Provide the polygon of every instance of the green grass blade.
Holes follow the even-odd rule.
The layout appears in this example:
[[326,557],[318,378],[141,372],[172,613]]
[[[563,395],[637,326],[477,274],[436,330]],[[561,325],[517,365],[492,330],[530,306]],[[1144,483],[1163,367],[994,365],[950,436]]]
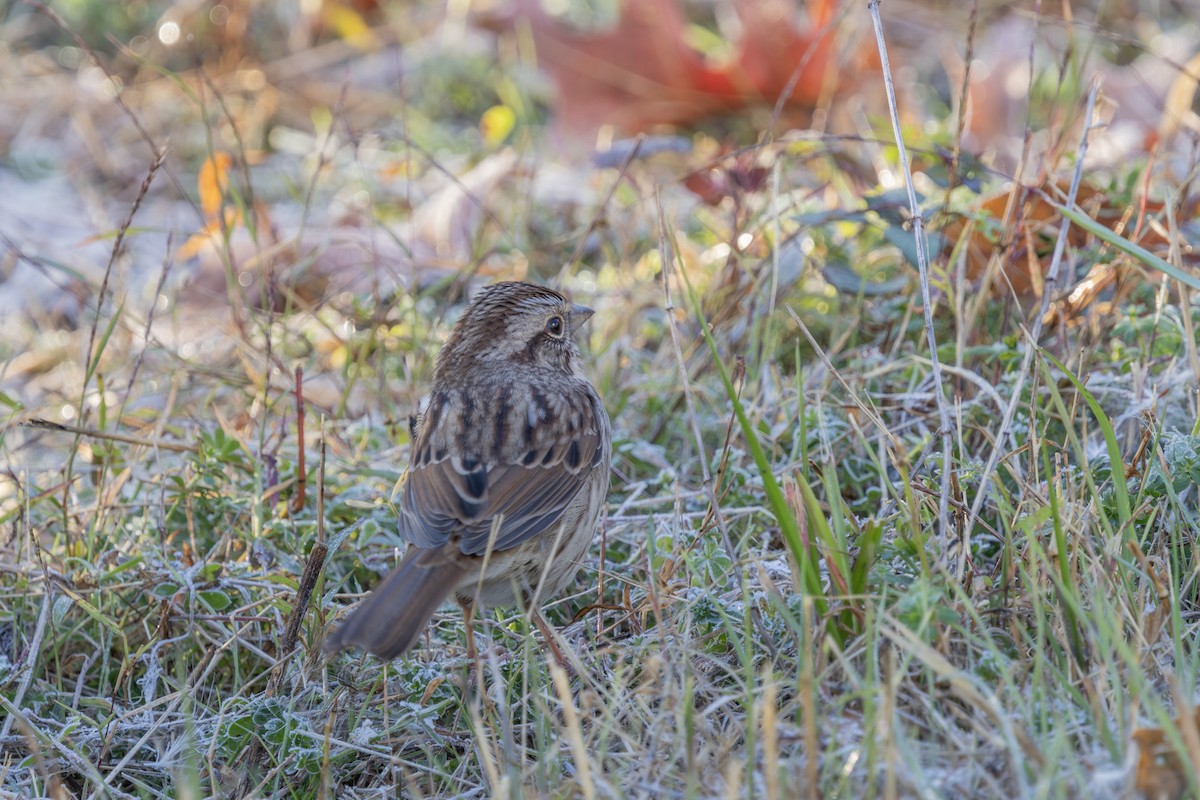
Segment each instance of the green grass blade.
[[1121,529],[1125,529],[1132,517],[1129,493],[1124,471],[1122,454],[1111,422],[1095,397],[1086,387],[1083,382],[1047,351],[1042,349],[1042,354],[1059,369],[1080,394],[1097,420],[1105,440],[1110,461],[1114,493]]
[[1194,289],[1200,290],[1200,279],[1183,271],[1142,247],[1117,234],[1102,224],[1093,220],[1081,211],[1072,209],[1046,198],[1049,203],[1075,224],[1105,242],[1134,258],[1145,266],[1155,269]]
[[[823,597],[821,582],[816,566],[816,553],[811,544],[807,548],[801,538],[797,521],[776,478],[754,427],[744,410],[704,315],[698,294],[685,273],[681,269],[688,291],[689,299],[701,326],[702,334],[710,352],[747,444],[762,479],[769,507],[800,570],[803,589],[812,596]],[[823,598],[817,606],[822,615],[827,608]]]

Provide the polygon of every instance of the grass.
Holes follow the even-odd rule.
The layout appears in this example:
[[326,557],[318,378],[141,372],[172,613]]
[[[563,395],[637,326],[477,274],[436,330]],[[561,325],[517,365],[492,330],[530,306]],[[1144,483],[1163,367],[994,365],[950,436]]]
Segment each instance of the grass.
[[[401,228],[475,156],[472,134],[439,155],[402,136],[369,147],[334,132],[352,125],[336,106],[294,163],[233,172],[197,218],[215,234],[200,262],[174,263],[190,223],[168,238],[160,163],[143,161],[102,270],[77,324],[56,327],[33,311],[3,336],[0,508],[0,792],[13,797],[919,797],[1120,798],[1144,787],[1134,732],[1160,729],[1165,745],[1150,774],[1200,792],[1197,730],[1176,720],[1195,704],[1200,678],[1200,425],[1194,267],[1131,243],[1087,211],[1058,207],[1090,239],[1065,243],[1073,263],[1118,269],[1127,277],[1112,301],[1055,321],[1031,344],[1037,301],[1005,290],[1003,249],[991,252],[992,302],[963,267],[973,231],[966,225],[931,272],[930,322],[944,374],[934,380],[917,288],[878,289],[911,271],[900,204],[855,176],[871,172],[857,142],[771,143],[752,152],[772,176],[712,208],[694,204],[678,181],[649,186],[640,164],[586,174],[588,202],[559,203],[531,190],[537,173],[560,165],[527,155],[520,171],[455,208],[474,217],[458,261],[430,265],[410,290],[394,279],[392,262],[352,265],[371,280],[309,302],[305,282],[331,250],[274,238],[251,199],[282,219],[302,206],[300,229],[333,230],[325,210],[365,194],[373,252],[413,242]],[[323,631],[396,562],[394,488],[407,460],[408,425],[470,279],[520,276],[549,283],[565,262],[564,286],[597,311],[587,334],[588,369],[616,423],[613,481],[605,524],[574,588],[546,609],[571,664],[559,668],[520,609],[499,609],[478,620],[481,661],[468,664],[461,617],[447,608],[416,653],[388,664],[356,653],[324,658]],[[971,207],[975,189],[932,187],[921,212]],[[224,113],[192,110],[190,140],[218,141]],[[193,175],[212,151],[207,145],[160,162]],[[950,462],[943,457],[937,396],[951,411]],[[965,539],[959,577],[939,527]],[[198,289],[179,273],[215,269],[218,289]],[[924,154],[955,125],[951,118],[916,146]],[[1164,194],[1182,187],[1138,163]],[[838,271],[854,274],[858,289],[834,289]],[[714,164],[745,175],[744,154]],[[1090,186],[1131,177],[1083,172]],[[152,241],[162,265],[138,265]],[[401,164],[403,193],[386,182]]]

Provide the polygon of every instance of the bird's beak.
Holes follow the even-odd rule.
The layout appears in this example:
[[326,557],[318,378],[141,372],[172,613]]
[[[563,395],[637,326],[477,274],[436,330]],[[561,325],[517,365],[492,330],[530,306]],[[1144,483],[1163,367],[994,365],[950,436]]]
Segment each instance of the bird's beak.
[[594,314],[594,310],[588,307],[577,304],[573,304],[570,311],[571,329],[573,331],[578,330]]

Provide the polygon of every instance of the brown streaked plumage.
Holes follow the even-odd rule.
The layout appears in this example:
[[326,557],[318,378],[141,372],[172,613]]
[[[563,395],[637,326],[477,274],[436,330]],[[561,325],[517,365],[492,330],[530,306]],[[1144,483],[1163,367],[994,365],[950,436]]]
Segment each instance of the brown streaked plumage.
[[553,291],[527,283],[505,282],[483,289],[460,318],[437,359],[429,401],[418,421],[400,504],[399,533],[412,544],[404,559],[325,641],[329,652],[357,645],[387,660],[413,647],[437,607],[452,593],[465,608],[531,602],[556,594],[574,577],[593,537],[608,488],[611,441],[610,421],[595,390],[579,370],[579,354],[571,336],[593,313]]

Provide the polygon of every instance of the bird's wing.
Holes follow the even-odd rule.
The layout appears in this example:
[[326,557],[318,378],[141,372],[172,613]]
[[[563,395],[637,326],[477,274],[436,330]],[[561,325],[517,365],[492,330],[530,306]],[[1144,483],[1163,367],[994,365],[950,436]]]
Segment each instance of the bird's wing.
[[[457,535],[462,553],[481,556],[488,548],[494,524],[497,528],[491,549],[506,550],[554,526],[595,469],[603,468],[603,410],[590,387],[582,386],[572,394],[547,392],[527,387],[503,386],[486,398],[475,397],[472,401],[452,390],[436,393],[420,423],[411,469],[403,491],[400,520],[401,535],[421,548],[440,547]],[[514,424],[511,409],[524,406],[529,411]]]

